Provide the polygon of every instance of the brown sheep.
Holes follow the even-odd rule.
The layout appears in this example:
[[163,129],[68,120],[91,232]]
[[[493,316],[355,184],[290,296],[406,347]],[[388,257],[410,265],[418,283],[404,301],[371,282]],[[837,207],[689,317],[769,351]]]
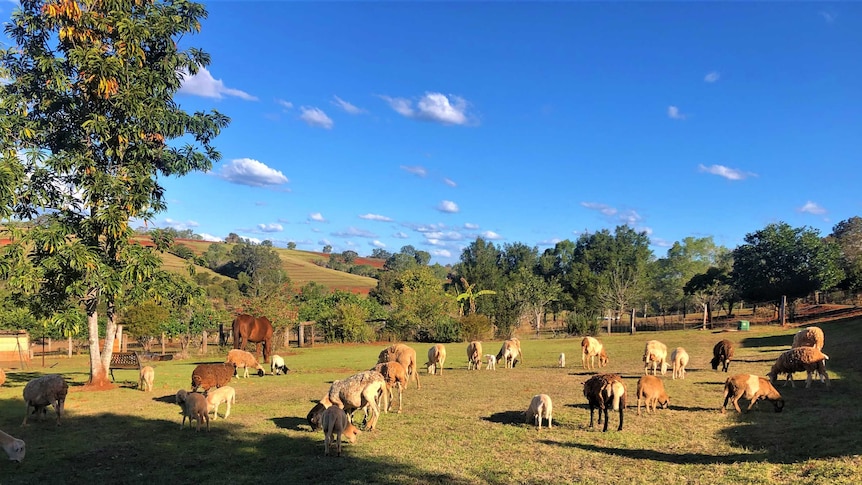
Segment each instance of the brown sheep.
[[48,374],[35,379],[28,382],[24,388],[23,392],[23,396],[26,406],[25,417],[23,421],[22,426],[26,425],[31,406],[33,409],[33,415],[41,414],[43,419],[47,412],[47,406],[52,405],[57,415],[57,425],[61,425],[60,418],[64,411],[64,405],[66,397],[68,393],[68,385],[60,374]]
[[794,336],[791,348],[805,347],[803,346],[813,347],[819,350],[823,349],[825,341],[825,337],[823,331],[818,327],[810,327],[799,330]]
[[183,429],[186,418],[188,418],[191,428],[192,420],[197,421],[196,431],[200,431],[200,426],[202,421],[206,421],[206,430],[210,431],[209,422],[208,406],[206,398],[203,394],[195,392],[190,393],[181,388],[176,395],[176,403],[182,408],[183,419],[181,423],[181,430]]
[[813,347],[800,347],[783,352],[778,358],[767,375],[772,383],[774,384],[779,374],[785,374],[792,387],[795,387],[792,377],[793,372],[807,371],[806,388],[810,388],[813,372],[817,372],[821,380],[825,382],[827,388],[830,386],[829,378],[825,366],[825,361],[830,358],[821,351]]
[[418,374],[417,359],[415,350],[404,344],[394,344],[380,352],[378,359],[378,363],[383,363],[392,361],[396,361],[403,365],[407,371],[408,378],[408,382],[411,377],[416,380],[417,389],[421,389],[421,385],[419,381]]
[[429,374],[436,375],[439,368],[439,373],[442,377],[446,354],[446,347],[442,344],[434,344],[428,351],[428,360],[425,365]]
[[191,380],[191,388],[194,393],[199,387],[206,391],[213,387],[221,387],[229,383],[236,372],[236,368],[233,364],[223,363],[214,363],[210,364],[200,364],[193,370]]
[[350,423],[346,414],[343,410],[335,406],[331,406],[322,413],[321,421],[325,434],[325,456],[329,456],[333,439],[335,439],[337,452],[337,456],[341,456],[342,448],[342,437],[345,437],[351,444],[355,443],[357,435],[362,432]]
[[467,345],[468,370],[481,370],[482,360],[482,343],[479,341],[472,341]]
[[253,368],[257,370],[257,375],[261,378],[264,374],[264,368],[258,361],[255,355],[247,351],[239,349],[231,349],[228,353],[225,363],[234,365],[236,370],[236,376],[240,377],[238,372],[241,367],[244,371],[244,377],[249,378],[249,368]]
[[583,383],[583,392],[588,401],[590,409],[590,421],[589,428],[593,427],[595,409],[599,409],[598,418],[598,423],[602,425],[602,415],[604,412],[604,423],[603,432],[606,432],[608,427],[608,408],[619,411],[619,424],[618,431],[623,430],[624,412],[626,404],[626,391],[625,386],[620,376],[615,374],[596,374]]
[[581,342],[582,352],[582,367],[585,369],[596,369],[596,357],[598,357],[598,366],[603,367],[607,365],[609,360],[603,344],[596,338],[587,336],[583,338]]
[[734,347],[731,341],[724,339],[719,342],[715,345],[713,350],[714,356],[711,362],[712,370],[717,370],[720,364],[722,367],[722,371],[727,372],[732,358],[734,354]]
[[402,403],[403,389],[406,385],[408,380],[405,368],[399,363],[394,361],[392,362],[381,363],[370,369],[378,372],[383,376],[386,383],[386,390],[383,394],[384,401],[383,406],[384,413],[388,413],[392,406],[393,394],[393,386],[398,389],[398,398],[399,404],[397,413],[401,413],[402,409]]
[[764,399],[772,401],[774,406],[775,412],[782,412],[784,405],[784,401],[778,392],[773,386],[768,379],[750,374],[737,374],[727,379],[724,388],[724,402],[720,413],[726,413],[726,408],[728,401],[732,402],[738,413],[742,412],[738,404],[739,399],[743,397],[751,401],[746,411],[750,411],[757,402]]
[[[669,398],[665,390],[662,380],[655,376],[645,375],[638,380],[637,387],[637,415],[640,415],[641,401],[643,399],[647,412],[654,412],[658,403],[663,408],[669,407]],[[649,408],[652,404],[652,409]]]

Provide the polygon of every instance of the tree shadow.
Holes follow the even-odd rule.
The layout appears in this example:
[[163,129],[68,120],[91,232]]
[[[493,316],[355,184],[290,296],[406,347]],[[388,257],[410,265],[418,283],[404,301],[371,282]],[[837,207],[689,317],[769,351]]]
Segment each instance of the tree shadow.
[[569,442],[564,443],[547,440],[540,440],[540,442],[549,445],[564,446],[597,453],[640,460],[648,460],[679,464],[728,464],[753,461],[762,461],[766,454],[739,453],[723,455],[715,455],[699,453],[670,453],[648,449],[631,449],[607,447],[583,443]]
[[176,405],[176,394],[170,394],[165,396],[157,397],[153,397],[152,400],[157,402],[169,404]]
[[308,421],[304,418],[288,416],[286,417],[273,418],[269,419],[275,424],[275,426],[281,429],[289,429],[301,431],[314,431],[308,423]]
[[481,417],[482,420],[494,423],[508,425],[525,424],[525,415],[523,411],[505,411],[501,412],[495,413],[487,417]]
[[788,335],[773,335],[771,336],[747,337],[740,341],[740,346],[747,348],[772,347],[785,347],[789,350],[793,337]]

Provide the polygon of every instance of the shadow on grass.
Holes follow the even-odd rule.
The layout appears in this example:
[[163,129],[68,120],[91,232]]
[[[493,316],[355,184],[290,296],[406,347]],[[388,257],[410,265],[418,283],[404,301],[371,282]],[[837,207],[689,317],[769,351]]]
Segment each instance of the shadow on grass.
[[490,416],[481,418],[482,420],[494,423],[508,425],[525,424],[525,415],[523,411],[504,411],[502,412],[495,413]]
[[648,460],[680,464],[729,464],[750,461],[762,461],[766,454],[744,454],[714,455],[698,453],[670,453],[647,449],[633,449],[606,447],[583,443],[571,442],[562,443],[546,440],[540,440],[539,442],[550,445],[565,446],[602,454],[642,460]]
[[784,335],[771,335],[773,336],[746,337],[740,341],[740,346],[747,348],[770,347],[786,347],[789,349],[792,342],[792,336]]
[[275,424],[275,426],[281,429],[289,429],[301,431],[313,431],[305,418],[295,417],[281,417],[279,418],[273,418],[269,419]]

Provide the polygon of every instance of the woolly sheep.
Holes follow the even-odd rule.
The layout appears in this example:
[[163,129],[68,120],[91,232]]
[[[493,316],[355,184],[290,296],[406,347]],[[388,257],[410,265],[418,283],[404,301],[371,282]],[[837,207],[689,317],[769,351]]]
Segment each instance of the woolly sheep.
[[11,461],[20,462],[24,459],[26,451],[25,447],[25,443],[23,440],[15,438],[0,430],[0,444]]
[[342,448],[342,437],[345,437],[351,444],[355,443],[356,437],[361,431],[349,422],[347,414],[341,409],[335,406],[331,406],[324,411],[321,418],[322,424],[325,434],[325,456],[329,456],[333,439],[335,439],[337,452],[337,456],[341,456]]
[[505,368],[514,368],[518,362],[522,362],[523,358],[522,354],[520,341],[516,337],[503,342],[500,350],[496,356],[496,361],[504,364]]
[[590,409],[590,422],[589,427],[593,428],[594,414],[595,409],[599,409],[598,418],[598,423],[602,425],[602,413],[604,413],[604,423],[603,432],[606,432],[608,427],[608,407],[619,412],[619,424],[618,431],[623,430],[624,410],[626,406],[626,388],[620,376],[615,374],[596,374],[583,383],[583,392],[588,401]]
[[244,377],[249,378],[249,373],[248,369],[251,367],[257,370],[257,375],[261,378],[264,374],[264,369],[258,361],[256,356],[251,353],[241,349],[231,349],[228,354],[225,363],[235,365],[237,378],[239,375],[239,370],[240,368],[244,369]]
[[394,344],[380,352],[377,363],[382,363],[392,361],[396,361],[403,365],[407,371],[408,379],[408,384],[411,377],[416,380],[417,389],[421,389],[421,385],[419,381],[418,374],[417,360],[416,353],[414,349],[404,344]]
[[548,424],[548,429],[552,428],[552,418],[553,406],[551,398],[546,394],[538,394],[533,397],[528,408],[525,413],[527,423],[533,422],[537,425],[539,430],[541,429],[542,418],[546,419]]
[[680,378],[681,379],[685,379],[685,369],[689,361],[689,355],[683,347],[677,347],[672,352],[670,358],[672,365],[672,379]]
[[830,386],[829,378],[825,366],[825,361],[830,358],[821,351],[813,347],[800,347],[783,352],[777,359],[771,369],[767,374],[772,384],[774,384],[779,374],[785,374],[792,387],[795,387],[792,377],[793,372],[807,371],[806,388],[810,388],[813,372],[817,372],[821,380],[825,382],[827,388]]
[[667,349],[666,345],[656,340],[651,340],[646,343],[643,357],[643,361],[645,365],[643,373],[648,374],[649,365],[652,364],[653,375],[657,375],[657,367],[660,363],[661,369],[661,374],[665,376],[667,368]]
[[480,370],[482,363],[482,343],[479,341],[472,341],[467,345],[468,370]]
[[428,351],[428,361],[425,365],[429,374],[436,375],[438,368],[441,377],[443,373],[443,369],[446,358],[446,347],[442,344],[434,344]]
[[226,403],[226,410],[224,415],[224,419],[227,419],[230,414],[232,404],[235,404],[236,400],[235,396],[236,392],[234,388],[230,386],[225,386],[206,393],[207,412],[213,412],[213,421],[217,420],[218,416],[218,408],[222,403]]
[[32,414],[41,414],[43,418],[46,414],[46,409],[49,405],[53,406],[57,416],[57,426],[61,424],[60,420],[64,409],[64,404],[68,391],[68,385],[60,374],[48,374],[35,379],[27,383],[23,391],[23,397],[26,404],[26,408],[25,415],[22,426],[26,425],[31,406],[34,409]]
[[371,370],[378,372],[383,376],[386,383],[386,390],[383,394],[383,410],[386,414],[392,406],[393,396],[393,387],[398,388],[398,401],[399,401],[397,413],[402,412],[403,393],[403,389],[406,385],[407,381],[406,369],[400,363],[392,361],[375,365]]
[[140,369],[139,389],[144,390],[142,391],[152,392],[153,388],[154,378],[154,368],[150,366],[145,366]]
[[656,376],[644,375],[637,381],[637,415],[640,415],[641,401],[643,399],[647,412],[654,412],[657,404],[664,408],[669,407],[669,398],[665,390],[662,380]]
[[799,330],[794,336],[791,348],[796,348],[806,346],[815,348],[819,350],[823,349],[825,341],[825,337],[823,331],[818,327],[810,327]]
[[599,367],[604,367],[609,361],[607,354],[602,343],[597,339],[589,336],[582,339],[581,343],[582,351],[582,367],[586,369],[596,369],[596,357],[598,357],[598,363]]
[[714,356],[711,362],[712,370],[717,370],[719,365],[721,365],[724,372],[728,372],[729,365],[734,354],[734,347],[731,341],[724,339],[717,343],[714,347],[713,352]]
[[782,412],[784,405],[784,401],[778,392],[773,386],[768,379],[754,375],[746,374],[737,374],[727,379],[724,386],[724,401],[721,411],[722,414],[726,413],[726,408],[728,401],[732,402],[738,413],[742,412],[738,404],[739,399],[743,397],[751,401],[746,411],[750,411],[759,400],[771,400],[774,406],[775,412]]
[[380,394],[384,392],[386,384],[382,375],[375,371],[364,371],[342,380],[337,380],[332,383],[326,396],[319,402],[326,407],[336,406],[351,414],[358,409],[365,409],[366,417],[370,408],[371,418],[367,420],[366,431],[373,430],[380,413],[377,402]]
[[236,372],[236,368],[233,364],[223,363],[213,363],[209,364],[200,364],[193,370],[192,374],[191,383],[192,391],[196,391],[199,387],[206,391],[213,387],[221,387],[229,383]]
[[290,370],[285,364],[284,360],[281,356],[277,355],[273,355],[271,358],[271,371],[272,375],[287,374]]
[[492,354],[486,354],[485,357],[487,360],[487,370],[496,370],[496,356]]
[[206,398],[203,394],[195,392],[190,393],[185,390],[181,389],[176,394],[175,400],[182,410],[183,418],[180,429],[183,429],[187,417],[191,428],[192,420],[196,420],[197,424],[196,431],[200,431],[201,422],[206,421],[206,430],[209,431],[209,420],[208,407]]

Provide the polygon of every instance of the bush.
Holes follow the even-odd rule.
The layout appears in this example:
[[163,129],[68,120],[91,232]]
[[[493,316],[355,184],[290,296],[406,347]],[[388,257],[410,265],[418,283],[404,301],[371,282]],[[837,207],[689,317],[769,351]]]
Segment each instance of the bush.
[[462,341],[461,334],[461,326],[459,322],[453,319],[447,319],[438,323],[435,330],[435,341],[445,343]]
[[463,339],[467,341],[478,340],[484,340],[491,337],[493,332],[493,326],[490,320],[487,316],[478,314],[471,314],[461,318],[460,323],[461,329],[460,334]]
[[569,334],[581,336],[594,336],[599,334],[600,323],[593,315],[585,314],[569,313],[566,317],[566,330]]

